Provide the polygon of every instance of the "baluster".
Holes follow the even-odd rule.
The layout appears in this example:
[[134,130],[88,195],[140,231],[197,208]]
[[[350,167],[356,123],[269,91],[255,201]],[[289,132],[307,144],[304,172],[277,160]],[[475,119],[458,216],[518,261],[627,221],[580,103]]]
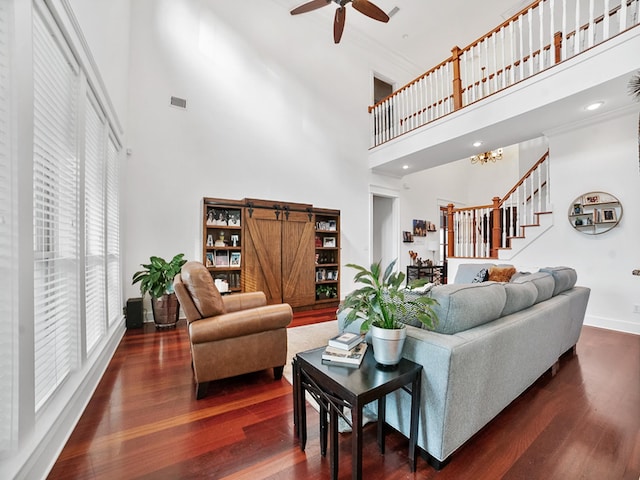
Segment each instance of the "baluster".
[[564,60],[567,58],[567,40],[566,36],[567,32],[567,0],[562,0],[562,4],[561,33],[562,34],[561,39],[561,59]]
[[539,36],[539,52],[538,67],[538,71],[544,70],[544,6],[544,2],[538,3]]
[[541,171],[542,167],[540,166],[536,169],[538,184],[537,189],[538,193],[537,198],[538,196],[538,210],[536,211],[541,212],[545,210],[543,210],[542,195],[542,189],[543,183],[541,179],[542,173]]
[[580,4],[581,4],[580,0],[576,0],[575,23],[574,47],[573,54],[574,55],[578,54],[581,51],[580,46],[580,24],[581,26],[580,19]]
[[528,24],[528,33],[529,33],[528,37],[529,49],[528,56],[529,72],[528,76],[532,76],[534,72],[534,60],[533,56],[534,52],[533,39],[533,8],[530,8],[528,12],[528,18],[527,16]]
[[475,65],[474,52],[475,46],[474,46],[469,49],[471,63],[471,67],[470,71],[471,75],[471,80],[470,87],[472,90],[471,95],[470,102],[472,102],[476,100],[475,81],[476,74],[475,69]]
[[[609,37],[610,21],[610,17],[609,13],[610,11],[609,0],[604,0],[604,13],[603,36],[602,41],[606,41]],[[626,0],[622,0],[621,4],[622,3],[626,3]]]
[[621,0],[620,12],[619,17],[619,32],[621,32],[626,29],[627,17],[627,1],[625,0]]
[[371,145],[375,147],[377,144],[377,118],[378,114],[377,112],[378,107],[374,107],[370,113],[370,125],[371,131],[370,129],[371,135]]
[[590,0],[589,9],[589,19],[587,33],[587,46],[592,48],[594,41],[596,27],[595,22],[595,0]]
[[429,73],[429,91],[428,114],[428,118],[429,120],[433,120],[433,74]]
[[506,75],[507,75],[506,68],[506,61],[505,56],[506,46],[505,33],[506,27],[502,27],[500,30],[501,57],[501,66],[502,72],[501,77],[500,88],[506,88],[507,84],[507,80]]
[[381,115],[382,115],[383,137],[385,141],[390,140],[392,136],[389,114],[390,103],[390,99],[383,102],[382,106]]
[[550,0],[549,5],[550,10],[549,31],[549,43],[550,47],[549,54],[549,61],[548,66],[555,64],[555,48],[554,50],[555,41],[554,37],[555,33],[555,0]]

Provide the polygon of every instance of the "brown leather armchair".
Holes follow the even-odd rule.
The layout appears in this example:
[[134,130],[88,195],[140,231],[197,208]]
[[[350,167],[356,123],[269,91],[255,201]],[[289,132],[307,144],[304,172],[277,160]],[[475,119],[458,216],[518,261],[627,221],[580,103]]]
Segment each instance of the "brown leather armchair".
[[220,295],[207,268],[200,262],[191,261],[186,263],[174,280],[174,288],[180,304],[187,318],[192,358],[192,363],[196,384],[196,399],[205,397],[209,381],[226,378],[273,367],[276,381],[281,378],[286,359],[287,347],[287,333],[286,328],[292,320],[292,309],[288,304],[266,305],[266,298],[263,292],[236,293],[225,296]]

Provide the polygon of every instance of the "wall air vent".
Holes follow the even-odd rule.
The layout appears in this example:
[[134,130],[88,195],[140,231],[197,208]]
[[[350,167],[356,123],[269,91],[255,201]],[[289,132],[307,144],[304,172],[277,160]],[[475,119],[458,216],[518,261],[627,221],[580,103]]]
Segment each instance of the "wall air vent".
[[178,97],[172,96],[170,102],[171,105],[180,108],[186,109],[186,103],[187,103],[186,99],[183,99]]

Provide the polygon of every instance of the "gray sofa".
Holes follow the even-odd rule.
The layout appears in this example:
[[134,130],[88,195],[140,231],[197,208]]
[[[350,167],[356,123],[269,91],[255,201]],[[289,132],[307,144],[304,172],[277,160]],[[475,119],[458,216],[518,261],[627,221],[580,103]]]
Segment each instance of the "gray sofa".
[[[418,446],[428,453],[429,462],[438,469],[445,465],[452,454],[538,379],[543,374],[557,363],[561,355],[574,347],[579,338],[590,292],[588,288],[576,286],[576,271],[566,267],[547,268],[535,273],[514,275],[509,283],[490,282],[470,283],[484,266],[461,264],[454,284],[436,286],[428,294],[438,300],[437,313],[440,320],[435,332],[415,326],[415,319],[405,318],[407,337],[403,352],[404,357],[423,365],[422,393]],[[407,393],[400,391],[387,396],[386,423],[408,436],[410,413],[410,399]],[[344,311],[338,317],[340,331],[344,330]],[[358,332],[359,324],[355,321],[346,330]]]

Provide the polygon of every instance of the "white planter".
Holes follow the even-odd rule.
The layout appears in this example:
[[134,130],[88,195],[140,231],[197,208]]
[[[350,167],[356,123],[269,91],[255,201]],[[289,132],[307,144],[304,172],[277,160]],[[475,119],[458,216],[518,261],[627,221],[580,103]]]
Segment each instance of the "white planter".
[[383,365],[396,365],[402,357],[402,351],[406,336],[406,328],[396,329],[383,329],[372,325],[370,328],[375,361]]

